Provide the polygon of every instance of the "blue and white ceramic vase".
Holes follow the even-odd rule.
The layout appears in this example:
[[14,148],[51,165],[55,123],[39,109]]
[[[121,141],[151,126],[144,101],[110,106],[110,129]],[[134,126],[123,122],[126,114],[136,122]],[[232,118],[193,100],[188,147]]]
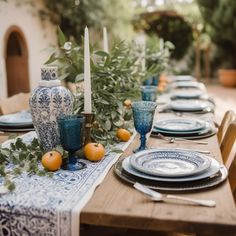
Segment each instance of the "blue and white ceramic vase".
[[62,116],[72,114],[73,108],[73,97],[70,91],[61,85],[60,80],[58,80],[57,71],[57,67],[46,67],[41,69],[41,80],[38,87],[33,91],[30,100],[30,107],[33,123],[40,143],[45,151],[50,150],[59,144],[60,144],[60,140],[57,119]]

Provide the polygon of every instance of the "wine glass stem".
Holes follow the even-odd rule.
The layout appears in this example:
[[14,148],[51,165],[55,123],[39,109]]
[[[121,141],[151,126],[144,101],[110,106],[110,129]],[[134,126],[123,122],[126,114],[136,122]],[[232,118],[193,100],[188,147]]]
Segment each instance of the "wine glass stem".
[[74,152],[69,152],[69,163],[71,164],[75,164],[77,162],[77,158],[75,157]]
[[141,144],[139,149],[141,150],[145,150],[146,146],[146,134],[141,134],[140,138]]

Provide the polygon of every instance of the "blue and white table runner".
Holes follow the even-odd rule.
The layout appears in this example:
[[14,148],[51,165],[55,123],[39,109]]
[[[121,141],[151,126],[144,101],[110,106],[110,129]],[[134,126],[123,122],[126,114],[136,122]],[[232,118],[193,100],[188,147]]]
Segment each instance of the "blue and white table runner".
[[[81,210],[89,200],[97,186],[102,182],[111,167],[118,159],[121,154],[113,153],[109,153],[102,161],[93,163],[86,160],[81,160],[87,164],[87,168],[82,170],[73,172],[62,170],[57,171],[52,178],[44,176],[45,177],[34,175],[30,176],[23,174],[19,177],[15,178],[16,188],[12,193],[8,193],[0,196],[0,235],[13,235],[17,236],[26,235],[48,235],[52,236],[56,235],[61,236],[78,236],[80,223],[79,216]],[[21,136],[27,143],[36,136],[35,132],[31,132]],[[124,150],[133,140],[134,134],[128,143],[118,143],[117,147]],[[7,141],[2,145],[7,147],[11,141]]]

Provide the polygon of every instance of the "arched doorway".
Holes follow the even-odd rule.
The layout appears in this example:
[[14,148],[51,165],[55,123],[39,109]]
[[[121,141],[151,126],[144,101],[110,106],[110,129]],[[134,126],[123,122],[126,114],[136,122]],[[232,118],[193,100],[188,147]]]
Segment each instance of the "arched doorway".
[[6,66],[7,84],[8,96],[13,96],[11,95],[17,94],[21,92],[29,92],[30,90],[29,78],[28,61],[28,51],[26,42],[23,34],[21,30],[17,26],[13,26],[7,31],[5,39],[5,54]]

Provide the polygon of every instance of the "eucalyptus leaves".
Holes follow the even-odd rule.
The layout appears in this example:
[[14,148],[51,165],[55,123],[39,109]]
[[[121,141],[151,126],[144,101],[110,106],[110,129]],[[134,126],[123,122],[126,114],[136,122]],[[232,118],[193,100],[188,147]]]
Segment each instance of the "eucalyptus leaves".
[[[122,41],[120,42],[115,42],[112,47],[110,53],[98,50],[92,45],[90,46],[91,58],[92,107],[95,119],[92,130],[92,135],[95,140],[104,144],[104,145],[111,144],[118,141],[115,134],[118,127],[129,129],[133,126],[131,110],[124,106],[124,101],[128,98],[136,101],[140,95],[140,86],[143,80],[149,75],[159,75],[163,70],[167,68],[170,56],[170,51],[174,46],[169,42],[164,43],[162,49],[148,45],[145,56],[147,63],[146,71],[142,71],[139,63],[140,59],[138,48],[134,45],[129,45]],[[56,64],[59,68],[61,74],[60,78],[68,81],[72,81],[78,84],[83,81],[83,48],[78,46],[75,42],[68,42],[61,30],[59,29],[58,39],[59,47],[54,50],[46,64]],[[74,113],[82,113],[84,105],[83,86],[79,85],[75,96]]]
[[[126,108],[123,104],[126,99],[129,98],[135,99],[139,97],[140,84],[139,71],[138,65],[136,63],[137,59],[131,51],[129,46],[122,41],[120,42],[115,42],[109,54],[103,51],[95,50],[95,47],[91,46],[91,70],[92,92],[92,109],[95,116],[95,120],[92,131],[92,135],[95,140],[107,145],[118,141],[115,134],[117,128],[122,127],[128,129],[132,127],[132,117],[131,110]],[[59,29],[59,48],[56,48],[46,63],[49,64],[56,64],[59,68],[62,79],[73,80],[78,84],[83,80],[83,68],[80,67],[83,65],[83,48],[78,47],[75,42],[67,42],[65,37]],[[84,105],[83,86],[78,86],[74,109],[74,113],[82,113]]]
[[13,180],[14,177],[22,174],[22,172],[27,172],[30,176],[30,174],[45,175],[50,173],[46,171],[42,168],[40,168],[38,164],[41,159],[43,152],[37,139],[35,137],[30,144],[25,144],[21,138],[17,138],[16,141],[11,143],[9,147],[0,147],[0,176],[4,178],[4,184],[9,190],[13,190],[15,187]]

